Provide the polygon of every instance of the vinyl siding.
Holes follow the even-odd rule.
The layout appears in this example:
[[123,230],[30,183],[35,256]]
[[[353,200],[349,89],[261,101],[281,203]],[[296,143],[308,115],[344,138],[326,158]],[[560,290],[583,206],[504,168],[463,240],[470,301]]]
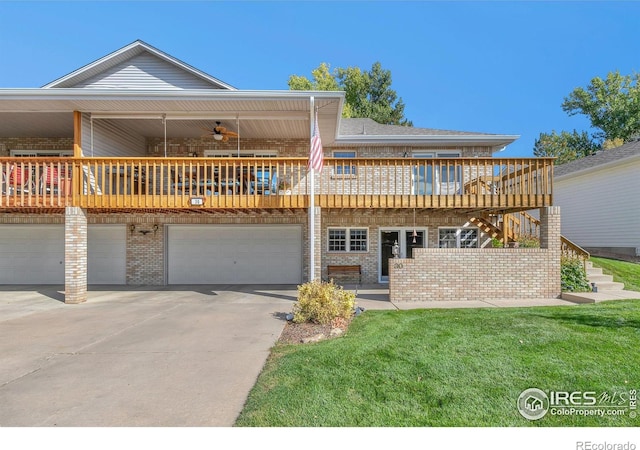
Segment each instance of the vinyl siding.
[[211,83],[179,68],[148,53],[143,53],[132,58],[78,84],[72,87],[79,88],[120,89],[143,89],[164,90],[187,89],[214,89]]
[[561,207],[562,221],[562,234],[582,247],[640,247],[640,176],[640,163],[634,162],[554,181],[554,204]]
[[[92,137],[91,122],[88,114],[83,114],[82,137],[82,143],[83,155],[87,157],[142,157],[146,156],[146,141],[144,137],[127,129],[126,120],[93,120],[93,140]],[[92,139],[93,141],[93,152],[92,149]]]

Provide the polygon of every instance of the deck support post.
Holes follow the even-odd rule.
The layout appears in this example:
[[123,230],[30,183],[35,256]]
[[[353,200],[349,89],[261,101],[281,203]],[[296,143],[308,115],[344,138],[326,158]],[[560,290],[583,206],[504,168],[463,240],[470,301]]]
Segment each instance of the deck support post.
[[88,257],[87,214],[86,210],[79,207],[65,207],[65,303],[70,304],[84,303],[87,299],[87,265]]

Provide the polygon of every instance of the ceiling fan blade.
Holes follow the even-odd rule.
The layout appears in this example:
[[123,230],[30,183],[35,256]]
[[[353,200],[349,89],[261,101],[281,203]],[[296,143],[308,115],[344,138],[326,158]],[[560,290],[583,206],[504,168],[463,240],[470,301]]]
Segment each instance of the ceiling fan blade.
[[231,131],[226,131],[228,132],[224,133],[226,136],[231,137],[237,137],[239,136],[238,133]]

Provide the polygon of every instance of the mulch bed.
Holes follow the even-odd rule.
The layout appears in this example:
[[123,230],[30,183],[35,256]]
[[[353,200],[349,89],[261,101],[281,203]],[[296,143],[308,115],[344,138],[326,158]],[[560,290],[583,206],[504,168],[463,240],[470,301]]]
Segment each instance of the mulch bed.
[[303,342],[303,340],[322,334],[326,337],[322,340],[326,339],[335,338],[331,334],[331,330],[335,328],[340,328],[343,332],[347,331],[348,327],[352,320],[352,318],[347,319],[337,318],[330,324],[325,325],[313,323],[295,323],[288,320],[277,343],[286,344],[298,344]]

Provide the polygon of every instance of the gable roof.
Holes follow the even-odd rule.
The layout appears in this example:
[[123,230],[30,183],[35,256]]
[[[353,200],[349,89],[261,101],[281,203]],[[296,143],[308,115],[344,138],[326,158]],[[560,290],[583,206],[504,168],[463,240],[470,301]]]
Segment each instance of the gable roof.
[[44,89],[55,88],[100,88],[139,89],[143,88],[152,89],[213,89],[236,90],[233,86],[227,84],[165,53],[142,41],[138,40],[118,50],[43,86]]
[[593,170],[629,159],[640,158],[640,140],[636,140],[615,148],[608,150],[602,150],[593,155],[583,157],[555,167],[554,170],[554,177],[557,178],[567,176],[574,173]]

